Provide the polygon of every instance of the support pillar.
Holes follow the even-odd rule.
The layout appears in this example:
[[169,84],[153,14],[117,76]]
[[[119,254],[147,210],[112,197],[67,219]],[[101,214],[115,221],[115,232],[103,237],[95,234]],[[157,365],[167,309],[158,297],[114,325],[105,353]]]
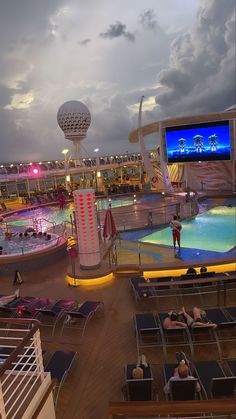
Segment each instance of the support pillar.
[[99,243],[98,230],[96,210],[95,199],[95,194],[93,189],[83,189],[81,190],[77,190],[73,192],[73,195],[75,207],[75,211],[77,234],[79,254],[79,261],[81,269],[94,269],[100,266],[101,260]]

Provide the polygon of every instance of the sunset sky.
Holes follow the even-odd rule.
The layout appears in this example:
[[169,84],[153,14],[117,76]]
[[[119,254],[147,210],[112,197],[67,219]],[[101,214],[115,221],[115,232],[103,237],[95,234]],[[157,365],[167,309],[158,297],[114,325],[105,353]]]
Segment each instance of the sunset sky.
[[[94,148],[99,148],[99,155],[139,151],[139,144],[129,144],[128,135],[138,124],[138,112],[140,97],[145,95],[142,118],[143,124],[173,117],[223,110],[235,103],[235,0],[119,0],[0,0],[0,163],[22,161],[33,161],[62,158],[61,149],[69,147],[73,155],[73,146],[64,136],[57,124],[57,110],[66,101],[79,100],[89,108],[92,120],[86,139],[82,143],[83,157],[94,156]],[[146,139],[147,148],[154,148],[158,141],[157,137],[151,136]]]

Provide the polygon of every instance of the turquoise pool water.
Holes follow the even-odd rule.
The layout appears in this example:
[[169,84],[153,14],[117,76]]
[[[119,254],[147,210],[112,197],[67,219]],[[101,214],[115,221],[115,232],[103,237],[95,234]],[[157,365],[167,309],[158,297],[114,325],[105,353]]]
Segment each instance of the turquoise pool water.
[[[236,246],[236,207],[219,206],[199,215],[195,218],[190,220],[186,220],[182,222],[181,240],[181,247],[222,252],[227,252]],[[155,232],[138,240],[141,242],[172,246],[172,235],[170,227],[167,227],[163,229]]]
[[[20,212],[11,216],[7,217],[7,222],[9,226],[16,227],[20,227],[24,228],[32,224],[32,220],[36,219],[40,221],[41,225],[39,228],[43,231],[48,228],[48,223],[56,224],[60,224],[65,221],[70,221],[70,217],[73,213],[74,207],[73,203],[71,203],[62,210],[55,206],[38,208],[33,210],[29,210]],[[112,208],[121,207],[131,205],[133,205],[133,199],[129,197],[130,198],[116,199],[112,199],[109,203],[108,199],[101,199],[97,200],[97,208],[100,210],[106,210],[110,203]]]

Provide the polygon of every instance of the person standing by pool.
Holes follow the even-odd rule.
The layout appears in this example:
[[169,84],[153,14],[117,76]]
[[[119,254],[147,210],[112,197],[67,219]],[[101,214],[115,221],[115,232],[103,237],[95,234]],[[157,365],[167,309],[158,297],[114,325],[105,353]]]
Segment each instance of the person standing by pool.
[[170,223],[170,228],[172,229],[173,245],[175,249],[176,247],[176,240],[180,251],[180,232],[182,228],[182,226],[178,219],[177,215],[175,215],[174,214],[173,219]]

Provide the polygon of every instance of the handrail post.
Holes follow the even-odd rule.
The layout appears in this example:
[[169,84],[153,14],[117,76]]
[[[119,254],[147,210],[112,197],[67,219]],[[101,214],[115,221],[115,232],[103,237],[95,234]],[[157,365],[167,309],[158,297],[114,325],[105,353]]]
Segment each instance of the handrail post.
[[139,242],[138,247],[138,251],[139,265],[139,269],[141,266],[141,257],[140,246],[141,246]]
[[37,369],[38,375],[40,375],[41,382],[43,382],[44,378],[44,370],[43,363],[42,350],[41,343],[40,332],[38,328],[33,336],[33,341],[35,350],[35,354]]
[[2,384],[0,380],[0,413],[1,419],[7,419],[7,417],[5,407],[4,399],[2,389]]

